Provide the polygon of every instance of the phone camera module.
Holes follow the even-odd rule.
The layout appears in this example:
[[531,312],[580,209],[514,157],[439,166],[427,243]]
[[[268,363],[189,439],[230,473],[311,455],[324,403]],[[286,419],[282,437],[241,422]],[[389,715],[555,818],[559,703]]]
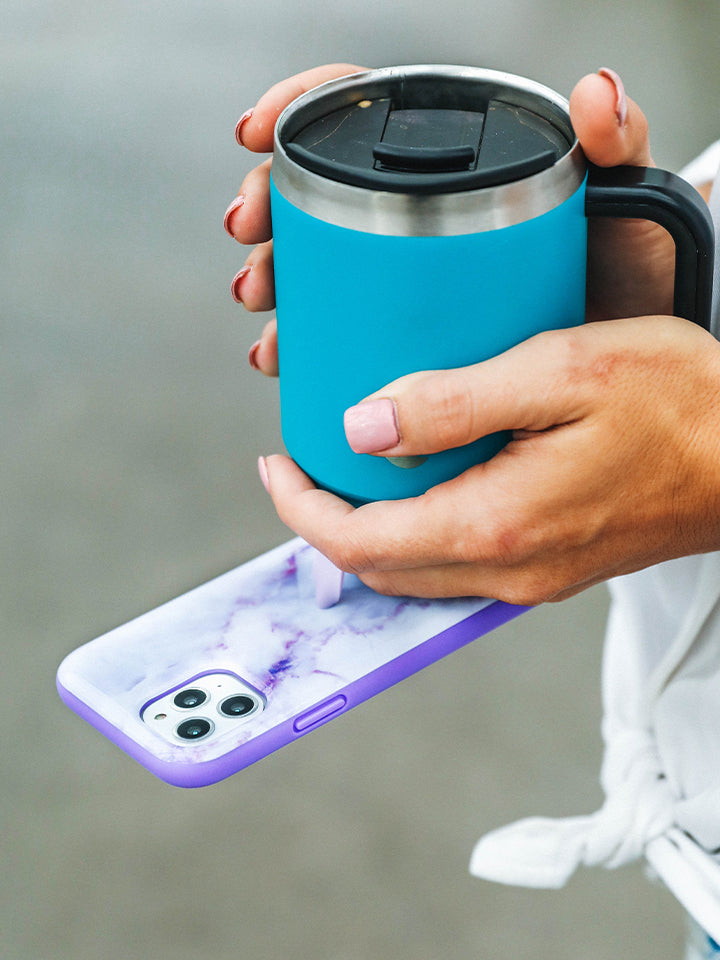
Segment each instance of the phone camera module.
[[193,709],[203,704],[207,699],[207,695],[203,690],[196,688],[189,688],[181,691],[174,697],[173,704],[180,709]]
[[246,681],[229,671],[216,670],[202,674],[191,674],[184,682],[179,677],[172,687],[147,703],[140,713],[142,720],[151,726],[155,734],[177,747],[183,745],[188,748],[197,741],[203,741],[203,753],[221,753],[221,747],[214,747],[215,743],[231,737],[238,727],[264,710],[266,699]]
[[210,734],[214,728],[212,722],[204,718],[194,718],[183,721],[176,727],[176,733],[179,738],[185,740],[198,740],[203,738]]
[[254,698],[244,695],[236,695],[227,698],[220,703],[219,707],[219,711],[226,716],[231,717],[240,717],[245,716],[253,711],[257,708],[257,702]]

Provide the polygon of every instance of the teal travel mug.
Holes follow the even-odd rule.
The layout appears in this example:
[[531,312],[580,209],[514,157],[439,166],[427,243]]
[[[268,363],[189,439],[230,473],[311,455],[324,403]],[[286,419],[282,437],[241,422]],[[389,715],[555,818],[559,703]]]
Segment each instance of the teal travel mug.
[[413,66],[372,70],[327,83],[298,98],[282,113],[276,127],[271,193],[279,348],[282,432],[287,451],[317,484],[355,503],[414,496],[496,454],[508,437],[497,433],[462,447],[402,463],[352,452],[343,433],[343,412],[397,377],[421,370],[458,367],[487,359],[542,331],[584,323],[588,217],[632,217],[657,221],[669,230],[676,244],[675,313],[708,326],[712,278],[713,229],[705,202],[685,181],[667,172],[642,168],[598,169],[588,164],[572,129],[566,99],[532,80],[483,69],[447,66]]

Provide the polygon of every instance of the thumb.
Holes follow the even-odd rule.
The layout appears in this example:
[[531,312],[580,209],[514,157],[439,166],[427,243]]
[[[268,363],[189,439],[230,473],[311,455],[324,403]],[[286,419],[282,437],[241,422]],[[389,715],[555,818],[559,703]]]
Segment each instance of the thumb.
[[603,67],[598,73],[585,76],[576,85],[570,97],[570,115],[575,132],[588,159],[595,164],[605,167],[621,165],[653,166],[650,151],[647,119],[638,105],[627,97],[622,80],[615,71]]
[[500,430],[537,431],[579,419],[585,412],[584,390],[569,388],[568,362],[575,351],[571,343],[574,332],[563,330],[540,334],[500,355],[483,362],[462,368],[414,373],[398,379],[345,412],[345,433],[350,446],[357,453],[380,453],[384,456],[426,455],[461,446]]

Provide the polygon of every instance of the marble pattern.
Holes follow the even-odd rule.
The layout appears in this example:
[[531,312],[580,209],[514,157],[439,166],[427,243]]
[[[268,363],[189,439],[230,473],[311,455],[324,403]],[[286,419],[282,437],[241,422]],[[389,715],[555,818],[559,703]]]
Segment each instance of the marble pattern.
[[[346,577],[341,602],[327,609],[317,608],[313,575],[313,549],[297,538],[82,646],[67,657],[58,671],[58,683],[117,729],[161,761],[200,762],[216,758],[293,717],[491,603],[477,598],[435,601],[379,596],[354,577]],[[174,745],[163,740],[140,719],[143,706],[160,695],[211,669],[235,673],[267,697],[266,709],[224,737]]]

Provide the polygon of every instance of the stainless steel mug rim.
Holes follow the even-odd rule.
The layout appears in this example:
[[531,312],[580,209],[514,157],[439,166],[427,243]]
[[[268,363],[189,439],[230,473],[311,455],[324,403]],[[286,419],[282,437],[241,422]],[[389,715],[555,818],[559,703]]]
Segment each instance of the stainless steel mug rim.
[[[549,212],[573,195],[582,184],[586,171],[586,161],[571,126],[568,101],[550,88],[530,79],[489,69],[446,65],[413,65],[364,71],[326,82],[297,98],[282,112],[276,124],[272,170],[273,183],[287,200],[310,215],[333,225],[375,234],[397,236],[445,236],[471,234],[519,224]],[[533,110],[558,127],[568,139],[570,149],[552,166],[538,173],[510,183],[454,193],[416,195],[368,189],[331,180],[310,171],[291,160],[283,147],[283,137],[301,112],[305,121],[314,108],[339,109],[388,90],[403,77],[429,77],[440,83],[465,81],[483,84],[494,98]]]

